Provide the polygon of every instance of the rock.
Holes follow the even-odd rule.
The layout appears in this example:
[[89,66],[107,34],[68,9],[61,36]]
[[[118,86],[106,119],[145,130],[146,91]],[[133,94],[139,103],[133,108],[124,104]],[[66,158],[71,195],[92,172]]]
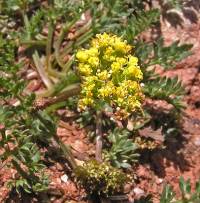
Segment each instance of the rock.
[[149,137],[157,141],[163,142],[164,141],[164,137],[162,135],[162,129],[160,128],[156,130],[154,130],[150,127],[146,127],[144,128],[139,130],[139,132],[140,136],[145,137]]
[[69,177],[65,174],[61,176],[61,180],[65,183],[67,183],[69,178],[67,178]]
[[163,180],[162,178],[156,178],[156,184],[160,184],[164,181]]
[[61,164],[60,163],[56,163],[56,169],[59,171],[63,171],[63,168]]
[[194,103],[194,104],[198,102],[200,102],[200,89],[199,85],[193,85],[191,88],[190,93],[191,97],[190,98],[190,102]]
[[145,193],[143,190],[138,187],[137,187],[133,189],[133,193],[134,192],[136,196],[140,197],[144,195]]
[[85,145],[84,144],[82,141],[78,140],[77,139],[73,145],[73,148],[77,151],[81,153],[85,152],[86,150],[87,152],[87,146]]
[[85,162],[78,159],[75,159],[76,163],[78,166],[82,166],[84,163]]
[[130,184],[126,184],[124,187],[124,191],[125,193],[129,193],[131,190],[132,185]]
[[139,166],[137,172],[137,176],[141,178],[148,178],[149,177],[149,173],[148,169],[147,169],[143,166]]
[[41,82],[41,81],[34,79],[32,80],[28,83],[28,84],[26,88],[26,91],[33,92],[39,90],[39,88],[40,88],[42,83]]
[[[190,134],[195,135],[199,134],[200,130],[200,121],[197,117],[197,119],[195,118],[191,118],[189,119],[185,119],[183,125],[183,129],[185,133],[186,135],[186,133]],[[200,114],[199,112],[197,115],[198,117]],[[187,113],[190,113],[191,112],[186,113],[188,114],[188,115],[190,114]],[[191,113],[190,115],[190,116],[192,116]]]
[[56,184],[61,184],[61,179],[60,178],[56,178]]
[[134,129],[133,120],[132,122],[129,118],[128,120],[127,128],[130,132],[131,131]]
[[194,140],[194,144],[198,147],[200,146],[200,138],[198,137]]
[[49,188],[48,192],[47,193],[51,195],[56,196],[58,197],[63,195],[65,193],[63,191],[57,188]]
[[30,80],[38,78],[38,73],[36,71],[32,71],[28,73],[27,72],[26,79],[29,80]]

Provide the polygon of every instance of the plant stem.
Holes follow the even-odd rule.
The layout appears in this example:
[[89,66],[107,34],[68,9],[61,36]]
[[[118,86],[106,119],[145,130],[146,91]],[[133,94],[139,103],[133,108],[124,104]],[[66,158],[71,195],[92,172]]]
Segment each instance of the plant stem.
[[83,27],[76,31],[75,36],[74,34],[74,38],[77,38],[90,29],[92,22],[92,20],[89,20]]
[[68,54],[72,51],[74,47],[78,47],[80,46],[89,39],[93,36],[93,32],[91,29],[87,31],[83,34],[82,32],[82,35],[75,35],[77,36],[73,38],[74,41],[67,42],[69,43],[66,45],[67,46],[63,48],[62,53],[62,57],[66,55],[67,54]]
[[38,72],[41,78],[45,85],[49,90],[50,88],[51,90],[52,84],[45,72],[43,66],[41,62],[37,51],[35,51],[35,53],[33,55],[33,59]]
[[67,45],[63,48],[61,56],[63,57],[68,54],[72,51],[74,47],[78,47],[80,46],[93,36],[93,32],[93,31],[91,30],[87,31],[87,32],[80,36],[79,37],[79,38],[73,40],[75,41],[69,41]]
[[45,47],[47,42],[45,41],[47,40],[23,40],[25,41],[20,41],[20,44],[25,45],[27,45],[29,47],[34,46],[38,46]]
[[[30,182],[31,182],[31,179],[29,175],[22,169],[20,165],[16,160],[12,159],[11,162],[12,164],[20,175],[20,176]],[[11,155],[11,151],[9,147],[9,145],[7,145],[6,150],[8,153],[9,154]],[[34,178],[33,176],[32,178]]]
[[67,74],[61,73],[63,72],[58,71],[55,69],[54,69],[50,66],[51,67],[47,67],[49,68],[48,71],[49,76],[52,76],[56,78],[60,78],[66,75]]
[[61,68],[64,68],[65,65],[60,58],[60,47],[63,40],[65,36],[65,35],[74,24],[76,21],[76,19],[74,20],[70,23],[65,25],[62,29],[57,41],[55,44],[55,55],[57,62]]
[[66,74],[69,70],[72,64],[74,59],[74,54],[68,61],[65,65],[63,71],[64,69],[64,71]]
[[49,23],[48,31],[48,35],[46,47],[46,68],[47,72],[48,72],[51,66],[50,55],[51,57],[51,51],[52,41],[53,37],[54,27],[52,22]]
[[97,109],[96,118],[96,150],[95,157],[97,161],[102,162],[102,111],[98,110]]
[[58,102],[66,101],[68,98],[79,94],[81,89],[80,86],[80,84],[79,83],[75,83],[77,84],[70,85],[62,91],[63,92],[58,95],[52,98],[51,104],[54,104]]
[[81,89],[79,83],[71,85],[70,85],[66,88],[65,89],[62,93],[54,97],[51,97],[43,98],[48,95],[52,95],[54,92],[53,90],[49,90],[49,93],[48,90],[44,96],[44,92],[42,96],[41,96],[35,101],[34,108],[39,109],[41,110],[51,106],[52,105],[62,102],[67,101],[67,99],[73,96],[75,96],[79,94]]
[[20,175],[20,176],[29,181],[30,181],[30,177],[28,175],[21,167],[18,163],[18,162],[12,159],[12,161],[11,161],[13,165],[17,171]]
[[22,14],[24,22],[24,24],[26,31],[28,35],[27,36],[28,40],[32,39],[31,38],[30,31],[29,33],[30,26],[29,21],[27,15],[26,15],[24,10],[22,8]]
[[[76,164],[74,157],[69,146],[65,145],[62,141],[62,139],[61,141],[56,133],[52,133],[53,138],[60,147],[65,157],[68,161],[70,164],[73,170],[74,169],[75,169],[77,165]],[[49,128],[50,132],[52,130],[49,126],[45,119],[40,115],[40,112],[39,114],[37,110],[35,113],[34,111],[35,116],[47,127],[45,128]]]
[[61,55],[61,57],[63,57],[71,52],[74,44],[74,41],[69,41],[65,47],[63,49]]
[[67,102],[65,101],[61,102],[59,102],[49,106],[44,110],[48,113],[50,113],[55,112],[58,108],[65,107],[67,104]]
[[93,36],[93,30],[89,30],[89,31],[85,33],[77,39],[77,41],[74,45],[75,47],[79,47],[80,46],[88,40]]
[[69,146],[63,143],[61,139],[59,139],[59,138],[56,133],[55,135],[54,133],[53,137],[54,139],[60,147],[65,157],[68,161],[70,164],[73,170],[74,169],[78,166],[77,165],[75,161],[74,157]]

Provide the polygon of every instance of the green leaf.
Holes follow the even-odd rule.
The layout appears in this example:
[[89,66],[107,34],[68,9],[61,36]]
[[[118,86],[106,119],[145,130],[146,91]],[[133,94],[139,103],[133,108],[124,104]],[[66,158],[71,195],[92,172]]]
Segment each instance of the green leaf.
[[179,41],[176,41],[169,46],[164,46],[164,42],[163,38],[161,38],[156,42],[154,43],[153,54],[154,54],[152,58],[149,63],[149,65],[153,65],[158,64],[162,66],[163,68],[167,69],[174,68],[177,62],[178,62],[190,55],[191,55],[190,49],[191,49],[193,45],[189,44],[185,44],[179,45]]
[[163,190],[162,194],[161,195],[160,203],[171,203],[171,202],[173,199],[175,195],[175,193],[173,191],[171,186],[167,185],[166,185]]
[[178,77],[172,78],[162,77],[159,77],[155,78],[146,82],[144,87],[143,90],[145,94],[151,98],[155,99],[159,99],[164,100],[173,105],[177,110],[181,110],[184,106],[182,103],[182,98],[185,93],[185,92],[184,88],[181,83],[178,79]]
[[130,133],[126,130],[115,128],[113,132],[112,132],[108,135],[108,139],[111,143],[112,145],[110,149],[106,151],[105,150],[105,154],[106,160],[109,160],[112,164],[114,166],[120,168],[120,167],[125,168],[129,168],[131,167],[131,163],[135,162],[137,157],[138,157],[138,154],[136,153],[137,147],[133,142],[132,140],[128,138],[128,136]]
[[131,41],[138,35],[142,32],[149,28],[153,24],[158,21],[160,14],[159,10],[157,9],[150,9],[152,10],[145,11],[141,11],[137,12],[136,10],[136,14],[131,17],[127,22],[125,29],[124,33],[125,32],[124,36],[129,40],[127,41]]
[[185,181],[183,177],[181,177],[179,183],[180,188],[182,193],[182,195],[184,198],[186,194],[190,194],[191,192],[190,180]]

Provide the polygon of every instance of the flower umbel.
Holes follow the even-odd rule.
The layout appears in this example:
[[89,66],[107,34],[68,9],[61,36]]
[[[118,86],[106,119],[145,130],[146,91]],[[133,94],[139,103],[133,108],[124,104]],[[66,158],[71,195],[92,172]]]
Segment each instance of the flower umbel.
[[91,41],[91,47],[88,49],[84,49],[77,51],[76,58],[78,62],[78,70],[83,80],[82,85],[82,89],[80,98],[79,103],[79,109],[83,110],[89,107],[95,107],[99,101],[107,103],[116,109],[118,113],[123,116],[128,116],[132,112],[141,107],[141,101],[143,97],[140,85],[140,81],[144,78],[141,70],[138,64],[138,58],[131,54],[132,47],[125,41],[121,38],[110,34],[104,33],[102,34],[97,34],[95,38]]

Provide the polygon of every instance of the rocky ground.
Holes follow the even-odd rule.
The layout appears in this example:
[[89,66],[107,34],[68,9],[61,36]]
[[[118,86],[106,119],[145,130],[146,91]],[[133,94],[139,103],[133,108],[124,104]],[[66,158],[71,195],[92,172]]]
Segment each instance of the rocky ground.
[[[179,196],[180,195],[179,186],[179,177],[182,176],[186,179],[190,179],[194,189],[195,182],[199,179],[200,169],[200,88],[200,18],[196,15],[188,14],[188,16],[182,18],[183,23],[174,25],[165,19],[162,19],[160,30],[164,37],[166,44],[169,44],[175,40],[179,39],[182,43],[189,43],[193,44],[192,52],[193,54],[178,64],[174,70],[170,70],[166,72],[160,71],[160,74],[166,75],[171,77],[178,75],[185,85],[187,92],[184,100],[186,107],[181,117],[182,121],[180,130],[178,136],[172,137],[167,141],[165,149],[160,149],[154,150],[141,156],[139,165],[134,168],[137,179],[136,183],[128,187],[130,200],[137,197],[151,194],[153,199],[153,203],[159,202],[159,196],[165,183],[170,183]],[[62,162],[56,163],[51,160],[47,171],[50,175],[51,182],[50,185],[52,189],[51,194],[53,203],[67,202],[71,203],[78,202],[87,202],[85,199],[85,193],[72,182],[68,176],[67,170]],[[88,139],[85,129],[80,128],[79,125],[73,122],[68,119],[69,115],[64,111],[60,111],[61,119],[57,132],[63,141],[71,144],[74,152],[77,156],[77,161],[82,162],[94,152],[94,146]],[[16,171],[8,169],[3,166],[0,169],[0,202],[37,202],[39,201],[27,195],[22,198],[13,193],[10,193],[6,186],[7,180],[16,176]],[[28,89],[35,91],[40,88],[41,83],[36,77],[31,77]],[[155,103],[155,109],[159,112],[160,107],[165,108],[165,104],[159,101]],[[149,134],[159,136],[160,132],[146,129]],[[30,75],[29,69],[26,74]]]

